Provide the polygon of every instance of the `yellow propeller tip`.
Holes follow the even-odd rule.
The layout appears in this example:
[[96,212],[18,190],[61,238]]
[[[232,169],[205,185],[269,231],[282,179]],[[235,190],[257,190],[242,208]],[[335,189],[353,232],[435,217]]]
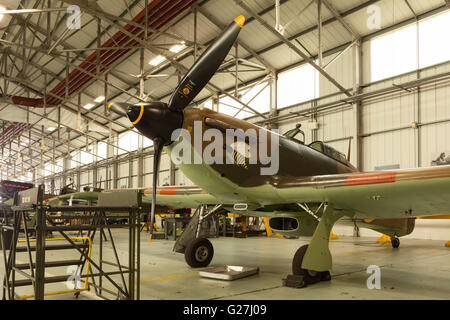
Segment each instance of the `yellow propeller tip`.
[[237,17],[234,21],[242,28],[245,23],[245,18],[242,14],[241,16]]

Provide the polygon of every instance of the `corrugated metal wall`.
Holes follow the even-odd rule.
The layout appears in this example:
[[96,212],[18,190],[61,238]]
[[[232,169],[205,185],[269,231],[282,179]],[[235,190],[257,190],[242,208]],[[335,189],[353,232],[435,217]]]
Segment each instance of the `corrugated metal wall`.
[[[421,88],[420,93],[415,90],[401,92],[364,102],[361,109],[362,159],[362,171],[371,171],[381,166],[399,165],[401,169],[422,166],[427,166],[442,152],[450,151],[450,139],[448,134],[450,127],[450,84],[445,85],[431,85]],[[279,129],[281,133],[293,128],[299,121],[305,130],[307,143],[314,138],[325,141],[346,155],[349,147],[349,138],[352,142],[352,163],[356,165],[356,114],[354,105],[346,106],[319,114],[317,119],[319,127],[315,134],[307,127],[311,119],[306,118],[296,119],[281,123]],[[115,173],[111,165],[98,168],[97,173],[98,186],[113,188],[115,179],[117,188],[130,187],[138,187],[138,162],[136,158],[131,165],[128,160],[118,165],[118,169]],[[346,88],[353,88],[355,79],[355,50],[348,50],[327,68],[327,72]],[[417,72],[372,84],[364,89],[364,93],[370,92],[417,79]],[[362,47],[363,55],[363,83],[370,83],[370,42],[365,42]],[[143,161],[143,187],[151,187],[152,173],[152,156],[146,156]],[[74,172],[70,174],[74,182],[79,180],[80,186],[92,185],[94,177],[92,170],[85,172]],[[159,180],[161,185],[170,183],[170,165],[168,155],[163,155]],[[336,93],[336,89],[327,79],[319,76],[320,96],[324,97]],[[426,69],[419,76],[426,77],[450,71],[450,63]],[[315,106],[313,102],[307,102],[295,107],[280,110],[280,115],[286,114],[311,108]],[[179,171],[175,169],[175,184],[188,185],[193,184]],[[321,104],[341,100],[345,95],[335,95],[321,100]],[[67,177],[55,179],[55,190],[67,183]],[[414,121],[422,123],[421,129],[413,129],[411,125]],[[334,56],[324,58],[326,65]],[[44,182],[50,186],[50,181]]]

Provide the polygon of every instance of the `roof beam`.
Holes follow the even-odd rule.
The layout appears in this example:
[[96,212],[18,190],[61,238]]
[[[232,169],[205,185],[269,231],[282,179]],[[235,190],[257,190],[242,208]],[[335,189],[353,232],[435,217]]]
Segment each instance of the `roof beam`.
[[[246,44],[240,40],[238,39],[236,43],[248,52],[262,64],[268,69],[272,72],[274,72],[275,68],[265,59],[263,57],[256,53],[256,51],[251,48]],[[224,29],[226,26],[222,24],[212,15],[207,12],[206,11],[203,7],[198,7],[198,11],[212,23],[221,29]]]
[[[181,64],[176,60],[166,54],[160,50],[153,47],[150,42],[142,39],[137,36],[129,31],[125,30],[125,28],[115,21],[114,21],[102,12],[97,11],[88,7],[84,9],[91,14],[96,14],[104,18],[105,20],[114,25],[122,32],[132,38],[138,42],[147,49],[152,52],[165,57],[172,65],[182,73],[185,73],[189,70]],[[230,95],[223,90],[210,83],[205,87],[214,93],[215,92],[220,92],[228,96],[240,104],[244,106],[250,110],[254,113],[266,119],[266,116],[260,113],[239,99],[235,97]]]
[[343,93],[350,97],[352,94],[341,85],[330,75],[322,68],[318,66],[315,62],[300,50],[290,41],[284,36],[279,33],[276,29],[271,26],[263,19],[253,10],[241,0],[234,0],[236,4],[246,11],[255,18],[264,27],[273,34],[280,40],[284,43],[292,50],[312,66],[323,76],[327,79]]
[[349,23],[346,22],[337,9],[331,4],[329,0],[320,0],[334,16],[341,24],[355,39],[359,39],[361,36],[351,27]]

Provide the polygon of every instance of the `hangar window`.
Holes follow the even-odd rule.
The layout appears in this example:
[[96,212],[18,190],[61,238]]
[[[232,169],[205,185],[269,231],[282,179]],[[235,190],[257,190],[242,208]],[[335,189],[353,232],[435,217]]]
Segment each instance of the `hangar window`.
[[[242,100],[255,110],[261,113],[265,113],[270,111],[270,87],[267,81],[257,85],[249,89],[243,90],[239,93],[243,95]],[[247,109],[242,110],[237,116],[238,119],[243,119],[249,116],[245,114],[251,113],[249,115],[253,115],[251,111]]]
[[121,155],[127,152],[129,152],[137,150],[139,146],[139,136],[136,132],[132,131],[128,131],[130,132],[124,133],[125,134],[119,136],[119,143],[118,145],[120,149],[118,151],[118,155]]
[[219,112],[222,113],[226,114],[230,116],[234,116],[239,110],[242,106],[242,105],[231,98],[227,96],[222,98],[219,101]]
[[53,175],[54,171],[54,167],[52,163],[46,163],[44,167],[43,174],[44,177]]
[[70,168],[73,169],[78,167],[80,162],[79,159],[79,152],[76,151],[76,152],[71,153],[71,157]]
[[[255,110],[261,113],[267,113],[270,109],[270,88],[267,82],[263,82],[247,89],[243,89],[238,92],[240,96],[240,100],[248,105]],[[254,113],[235,100],[227,96],[220,99],[219,106],[219,112],[235,117],[239,119],[244,119],[249,117],[254,116]],[[205,107],[212,109],[212,101],[210,100],[207,105],[205,102]]]
[[149,139],[144,136],[143,139],[143,147],[144,149],[149,147],[153,146],[153,141]]
[[288,71],[280,74],[278,78],[278,108],[282,108],[286,107],[317,98],[319,94],[319,80],[318,71],[308,64]]
[[80,161],[82,165],[86,165],[92,163],[94,160],[93,151],[90,147],[88,150],[88,152],[84,151],[81,151],[80,154]]
[[415,25],[412,25],[376,38],[371,41],[371,81],[373,82],[409,72],[417,69],[417,30]]
[[[418,67],[423,68],[450,60],[450,42],[442,39],[442,33],[446,30],[450,30],[450,11],[446,12],[419,22],[418,26],[414,24],[376,38],[371,41],[371,81],[377,81],[412,71],[417,70]],[[419,57],[417,54],[417,45],[419,42]]]
[[210,110],[214,109],[212,107],[212,99],[207,100],[205,103],[204,101],[203,108],[212,109]]
[[99,142],[97,145],[97,155],[100,161],[107,158],[107,146],[106,142]]
[[59,158],[61,159],[57,159],[56,162],[55,169],[55,173],[59,173],[63,171],[64,167],[63,169],[63,165],[64,161],[63,158]]
[[450,41],[442,39],[442,32],[450,31],[450,11],[422,21],[419,23],[420,49],[420,67],[422,68],[447,61],[449,60],[450,54]]

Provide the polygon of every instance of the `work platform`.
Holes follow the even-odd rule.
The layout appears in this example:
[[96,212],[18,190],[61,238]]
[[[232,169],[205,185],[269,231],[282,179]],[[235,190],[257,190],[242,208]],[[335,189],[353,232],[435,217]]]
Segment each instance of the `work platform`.
[[[132,300],[140,298],[140,242],[138,237],[142,207],[142,194],[137,191],[99,194],[98,206],[61,207],[47,206],[43,200],[43,186],[16,194],[11,217],[6,216],[1,227],[2,244],[11,237],[10,247],[3,246],[4,277],[3,282],[3,299],[14,300],[34,299],[41,300],[50,295],[73,293],[77,297],[83,291],[93,291],[97,297],[105,299],[127,299]],[[126,258],[118,254],[112,229],[128,229],[128,253]],[[49,292],[45,291],[46,284],[61,283],[66,286],[63,291]],[[49,252],[60,252],[58,260],[47,261],[46,257]],[[65,274],[49,276],[49,269],[61,272],[61,268],[65,268]],[[21,294],[18,288],[32,287],[32,294]],[[123,224],[110,224],[110,219],[127,221]],[[104,259],[106,253],[111,261]]]

